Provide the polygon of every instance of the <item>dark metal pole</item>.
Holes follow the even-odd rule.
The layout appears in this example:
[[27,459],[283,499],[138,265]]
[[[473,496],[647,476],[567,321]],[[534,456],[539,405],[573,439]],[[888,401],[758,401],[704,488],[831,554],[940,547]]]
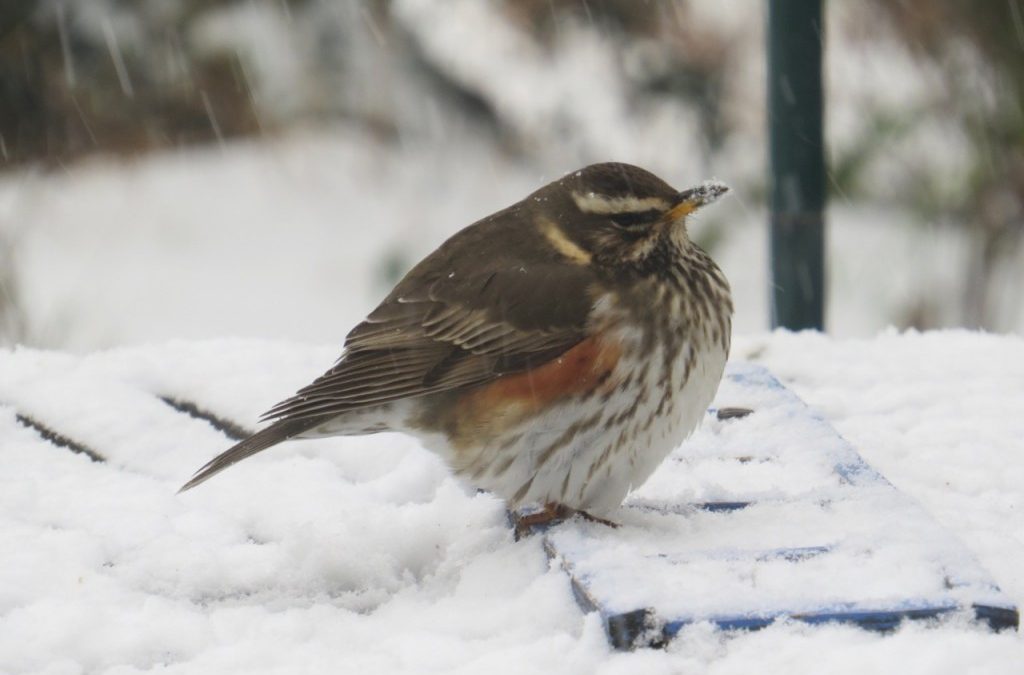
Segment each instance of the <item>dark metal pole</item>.
[[822,0],[768,0],[768,85],[770,156],[772,327],[822,329],[824,324],[824,208],[825,204],[822,61],[824,30],[822,19]]

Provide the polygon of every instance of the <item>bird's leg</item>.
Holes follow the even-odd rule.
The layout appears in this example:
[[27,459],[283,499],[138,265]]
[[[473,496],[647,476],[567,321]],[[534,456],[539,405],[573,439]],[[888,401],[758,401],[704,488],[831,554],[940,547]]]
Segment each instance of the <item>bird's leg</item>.
[[598,517],[581,510],[574,509],[563,504],[554,502],[549,502],[539,511],[519,516],[513,516],[515,539],[518,540],[532,533],[533,528],[537,526],[551,524],[567,520],[577,515],[588,521],[614,528],[620,527],[617,523]]

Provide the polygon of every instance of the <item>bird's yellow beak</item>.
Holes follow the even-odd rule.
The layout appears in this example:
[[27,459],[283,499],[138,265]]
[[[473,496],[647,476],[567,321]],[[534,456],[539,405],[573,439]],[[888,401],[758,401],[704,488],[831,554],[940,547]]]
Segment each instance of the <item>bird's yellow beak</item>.
[[729,190],[729,186],[719,182],[709,181],[700,186],[682,191],[678,194],[676,204],[669,210],[668,214],[671,220],[677,220],[690,214],[702,207],[715,201]]

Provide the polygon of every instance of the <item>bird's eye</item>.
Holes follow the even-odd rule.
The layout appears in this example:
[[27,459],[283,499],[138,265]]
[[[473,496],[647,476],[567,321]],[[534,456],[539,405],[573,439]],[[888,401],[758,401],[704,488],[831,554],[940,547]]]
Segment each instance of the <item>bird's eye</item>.
[[632,211],[608,214],[609,219],[616,225],[625,229],[641,229],[647,227],[659,218],[662,214],[659,210],[655,209],[640,211]]

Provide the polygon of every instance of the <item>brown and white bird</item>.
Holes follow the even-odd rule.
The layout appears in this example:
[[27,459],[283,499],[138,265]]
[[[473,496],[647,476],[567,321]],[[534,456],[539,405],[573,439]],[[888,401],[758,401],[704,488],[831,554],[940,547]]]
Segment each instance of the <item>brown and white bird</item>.
[[271,424],[204,465],[181,489],[190,489],[236,462],[287,439],[400,431],[416,436],[469,484],[501,496],[511,508],[533,503],[543,507],[539,520],[575,513],[606,514],[646,480],[665,457],[695,429],[716,392],[729,351],[732,307],[728,282],[714,261],[687,237],[686,216],[727,192],[723,184],[711,183],[679,192],[646,170],[620,162],[591,165],[544,186],[521,201],[461,230],[413,268],[373,312],[347,335],[343,355],[330,370],[263,415]]

